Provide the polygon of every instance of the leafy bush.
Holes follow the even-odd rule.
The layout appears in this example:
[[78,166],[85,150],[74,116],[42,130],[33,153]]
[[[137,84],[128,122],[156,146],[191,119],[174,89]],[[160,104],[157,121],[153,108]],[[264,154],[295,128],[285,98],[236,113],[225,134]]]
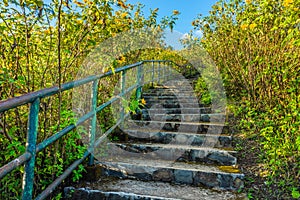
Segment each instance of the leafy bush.
[[[173,27],[178,13],[174,13],[171,17],[164,19],[162,25],[157,22],[157,13],[158,9],[152,10],[149,16],[144,16],[141,5],[133,5],[121,0],[110,0],[100,1],[96,0],[72,1],[59,1],[55,0],[45,3],[41,0],[24,0],[20,1],[10,0],[0,1],[0,53],[1,57],[0,64],[0,95],[2,100],[18,96],[34,91],[56,85],[60,87],[62,83],[74,80],[85,58],[97,45],[121,32],[145,27],[152,28],[157,27],[159,32],[168,26]],[[36,162],[36,168],[34,184],[34,196],[44,189],[74,161],[81,156],[85,149],[80,139],[81,132],[77,129],[38,154]],[[0,167],[22,154],[25,150],[28,112],[28,105],[0,113]],[[75,121],[72,111],[72,90],[48,98],[42,99],[40,105],[38,142],[42,141]],[[0,180],[0,199],[17,199],[21,194],[22,167]],[[105,79],[106,83],[99,86],[99,93],[98,104],[105,102],[113,95],[113,90],[120,76]],[[115,122],[111,116],[113,111],[109,108],[97,115],[98,119],[102,124],[100,128],[105,130]],[[106,66],[110,68],[121,66],[138,60],[142,58],[136,51],[131,54],[116,59],[115,66]],[[79,166],[73,174],[72,180],[77,181],[81,176],[84,166]],[[69,183],[71,179],[64,182]]]
[[297,196],[299,190],[300,166],[299,140],[300,136],[300,94],[299,90],[300,80],[300,65],[299,61],[300,49],[300,0],[282,0],[278,1],[272,0],[232,0],[228,1],[222,0],[215,4],[208,17],[200,17],[193,22],[196,28],[200,28],[203,32],[201,43],[215,61],[222,74],[229,97],[241,103],[236,107],[236,111],[241,117],[240,126],[248,136],[256,135],[257,141],[263,145],[264,151],[260,153],[267,170],[266,174],[270,179],[270,184],[277,184],[282,188],[281,195]]

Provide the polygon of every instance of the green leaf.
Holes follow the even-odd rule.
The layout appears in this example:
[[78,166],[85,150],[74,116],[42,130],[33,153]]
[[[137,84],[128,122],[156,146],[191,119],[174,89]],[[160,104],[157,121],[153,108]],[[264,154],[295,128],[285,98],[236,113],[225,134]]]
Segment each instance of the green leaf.
[[293,188],[292,192],[292,196],[293,198],[298,199],[300,198],[300,192],[296,189],[298,188]]

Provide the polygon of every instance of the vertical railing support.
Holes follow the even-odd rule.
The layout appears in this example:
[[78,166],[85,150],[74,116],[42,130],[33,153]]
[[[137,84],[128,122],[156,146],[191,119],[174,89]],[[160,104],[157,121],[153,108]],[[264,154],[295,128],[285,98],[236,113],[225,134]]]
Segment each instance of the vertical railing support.
[[164,62],[162,62],[162,82],[164,82],[165,81],[164,76],[165,76],[164,69]]
[[167,78],[168,74],[166,73],[168,73],[167,69],[168,71],[167,67],[166,62],[165,60],[163,63],[163,68],[164,78],[164,82],[168,81],[168,76]]
[[158,83],[160,83],[161,77],[161,65],[159,60],[158,65]]
[[30,107],[30,111],[28,119],[27,141],[26,146],[26,151],[30,153],[31,154],[31,158],[25,164],[25,172],[23,178],[23,186],[22,200],[25,200],[32,199],[33,190],[34,176],[35,161],[36,155],[36,144],[37,140],[38,124],[38,119],[39,109],[40,99],[38,98],[31,103]]
[[136,91],[136,99],[139,100],[141,99],[142,93],[142,65],[139,65],[137,71],[137,86],[138,84]]
[[154,70],[155,72],[154,67],[154,61],[152,61],[152,88],[154,85]]
[[[123,97],[126,87],[126,72],[125,70],[121,72],[121,93]],[[121,128],[123,128],[125,112],[125,109],[122,101],[122,97],[121,96],[120,102],[121,106],[121,110],[120,114],[121,124],[120,123]]]
[[94,81],[93,80],[92,93],[91,111],[94,113],[91,121],[91,125],[89,141],[89,150],[91,154],[90,153],[89,160],[89,164],[90,166],[94,164],[94,148],[95,138],[97,126],[96,127],[97,119],[97,114],[96,110],[97,106],[98,86],[98,80]]
[[171,73],[173,72],[172,69],[172,63],[170,60],[168,63],[168,80],[170,80],[172,76]]

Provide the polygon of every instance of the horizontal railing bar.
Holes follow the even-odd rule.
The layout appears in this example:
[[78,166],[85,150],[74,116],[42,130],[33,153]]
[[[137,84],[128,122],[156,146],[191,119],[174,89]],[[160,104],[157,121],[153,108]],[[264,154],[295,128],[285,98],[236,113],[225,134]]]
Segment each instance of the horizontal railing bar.
[[[80,159],[74,162],[69,168],[65,170],[65,172],[50,185],[36,198],[36,200],[40,200],[44,199],[52,193],[57,186],[68,176],[69,176],[76,167],[83,162],[83,160],[87,158],[90,154],[90,151],[86,151],[83,157],[83,158]],[[122,121],[123,120],[119,120],[117,123],[108,130],[106,131],[104,135],[103,135],[96,141],[94,146],[96,147],[112,132]],[[125,117],[129,116],[129,113],[125,115]]]
[[[95,114],[93,113],[95,112],[91,111],[79,119],[76,124],[72,124],[66,127],[52,136],[48,138],[42,142],[37,145],[36,149],[36,153],[40,152],[41,151],[62,137],[90,118]],[[26,156],[27,154],[31,155],[29,153],[25,153],[18,158],[12,161],[6,165],[1,168],[0,169],[0,178],[4,177],[7,174],[11,171],[16,168],[20,165],[27,161],[30,157],[28,159],[21,163],[18,162],[22,160],[23,160],[23,156]],[[96,112],[98,112],[100,111],[115,101],[119,99],[119,97],[118,97],[113,98],[113,99],[97,108]],[[138,86],[134,85],[136,86],[131,87],[124,92],[124,94],[132,90]],[[18,163],[18,165],[15,164]],[[2,171],[3,169],[3,173]]]
[[[154,63],[172,63],[178,66],[180,66],[171,61],[161,60],[147,60],[118,68],[99,75],[94,75],[78,80],[65,83],[60,87],[56,86],[33,92],[27,94],[2,101],[0,101],[0,113],[16,107],[30,103],[32,103],[37,99],[48,97],[59,93],[68,90],[78,87],[85,84],[97,81],[102,78],[112,75],[140,66],[145,63],[153,63],[152,66],[154,66]],[[48,138],[43,141],[36,146],[36,153],[41,151],[56,141],[60,139],[65,135],[69,133],[78,126],[94,116],[99,112],[119,99],[129,92],[135,89],[141,85],[135,84],[123,92],[98,107],[94,110],[90,111],[78,119],[76,124],[72,124],[66,127],[60,131]],[[81,159],[76,160],[73,164],[66,169],[62,174],[40,194],[38,196],[36,199],[45,199],[49,194],[53,192],[56,187],[68,176],[69,176],[76,167],[80,164],[90,155],[90,151],[86,151]],[[7,175],[10,172],[15,169],[29,160],[33,156],[28,152],[26,152],[20,156],[7,164],[0,168],[0,179]],[[120,119],[99,138],[97,140],[92,148],[96,147],[118,126],[124,121],[124,118]],[[166,77],[166,76],[156,78],[148,82],[152,82],[160,79]],[[127,113],[124,117],[128,117],[131,113]],[[161,69],[156,69],[156,71],[165,71]]]
[[81,159],[76,160],[73,164],[66,169],[63,174],[62,174],[51,184],[41,193],[37,196],[36,200],[42,200],[48,197],[60,183],[70,175],[76,167],[84,161],[90,154],[90,152],[88,151],[86,151]]
[[68,126],[63,129],[52,136],[46,139],[42,142],[37,145],[36,149],[36,153],[40,152],[41,151],[59,139],[71,131],[76,128],[76,125],[72,124]]
[[[58,132],[54,135],[48,138],[42,142],[37,145],[36,151],[37,153],[41,151],[62,137],[90,118],[94,115],[94,114],[93,110],[79,119],[76,124],[72,124],[66,127],[62,130]],[[7,174],[30,159],[31,156],[30,153],[24,153],[24,154],[4,166],[0,168],[0,178],[4,177]],[[116,97],[110,100],[110,101],[103,104],[96,109],[96,113],[100,111],[120,98]],[[138,86],[134,85],[126,90],[122,95],[126,94]],[[119,124],[120,123],[116,124],[119,125]]]
[[90,76],[86,78],[62,84],[61,89],[57,86],[52,87],[22,95],[22,96],[12,98],[2,101],[0,101],[0,112],[3,112],[16,107],[29,103],[33,102],[36,98],[43,98],[54,95],[67,90],[72,89],[91,82],[98,80],[107,76],[115,74],[120,72],[126,70],[136,67],[142,64],[143,64],[144,61],[142,61],[137,63],[119,68],[118,68],[113,72],[111,69],[110,71],[100,75],[96,75]]
[[[95,113],[94,111],[91,111],[80,118],[79,118],[76,124],[72,124],[66,127],[62,130],[58,132],[54,135],[45,140],[37,145],[37,153],[41,151],[48,146],[53,143],[60,138],[74,129],[79,125],[83,123],[87,120],[91,118]],[[98,113],[99,112],[109,105],[115,101],[119,99],[119,97],[116,97],[103,104],[96,109],[96,113]]]
[[1,179],[9,173],[18,167],[23,164],[31,158],[31,154],[28,152],[26,152],[17,158],[13,160],[7,164],[0,168],[0,179]]

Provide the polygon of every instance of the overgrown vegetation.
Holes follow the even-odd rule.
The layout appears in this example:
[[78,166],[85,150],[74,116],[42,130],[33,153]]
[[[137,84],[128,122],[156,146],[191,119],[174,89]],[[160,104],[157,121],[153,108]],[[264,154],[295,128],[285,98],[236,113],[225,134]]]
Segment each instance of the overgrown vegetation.
[[[0,95],[2,100],[18,96],[34,91],[56,85],[60,87],[63,83],[74,80],[83,61],[86,57],[95,47],[108,38],[115,36],[119,33],[133,29],[146,28],[155,29],[159,32],[168,27],[172,29],[179,13],[175,12],[168,17],[164,18],[161,23],[157,21],[157,15],[158,9],[152,10],[150,16],[144,16],[141,5],[131,5],[122,0],[105,0],[101,1],[95,0],[72,1],[66,0],[53,0],[46,3],[41,0],[5,0],[0,2],[0,53],[1,57],[0,80]],[[80,136],[87,134],[87,130],[83,128],[70,133],[62,139],[39,153],[37,157],[34,185],[34,196],[44,189],[74,161],[80,157],[86,149],[81,140]],[[22,154],[25,150],[28,112],[28,104],[0,114],[0,167]],[[55,96],[43,99],[40,105],[38,143],[51,136],[61,129],[74,122],[76,117],[72,111],[72,90]],[[25,168],[21,167],[0,181],[0,199],[19,199],[21,193],[22,175]],[[168,59],[168,53],[162,53],[157,51],[149,50],[148,54],[141,51],[133,52],[125,56],[116,57],[114,62],[109,68],[121,66],[148,58]],[[109,99],[113,94],[113,89],[119,78],[118,76],[103,78],[99,88],[99,104]],[[114,122],[111,117],[111,107],[107,109],[97,116],[101,124],[100,128],[104,130],[111,126]],[[65,183],[66,185],[71,181],[76,181],[82,176],[83,166],[81,165]],[[157,48],[161,46],[152,46]]]
[[233,110],[240,119],[239,127],[243,132],[246,138],[256,141],[261,147],[260,160],[263,164],[260,168],[260,176],[267,179],[266,184],[270,186],[275,185],[281,190],[276,192],[270,192],[270,198],[288,199],[300,197],[300,188],[299,184],[300,176],[300,96],[299,88],[300,84],[300,8],[300,0],[245,0],[228,0],[230,1],[220,0],[213,8],[208,17],[200,17],[193,22],[194,27],[203,31],[203,37],[200,42],[214,60],[222,74],[228,95],[235,104]]
[[[200,17],[193,22],[194,27],[203,31],[202,40],[193,40],[193,44],[201,44],[213,59],[221,72],[229,99],[233,103],[232,109],[240,121],[239,127],[247,139],[255,142],[261,149],[259,155],[260,163],[260,176],[267,179],[266,185],[276,185],[279,190],[271,198],[300,198],[300,125],[300,96],[299,92],[300,78],[300,19],[300,0],[227,0],[220,0],[213,8],[208,17]],[[152,10],[150,16],[144,16],[141,5],[131,5],[122,0],[86,0],[80,1],[54,0],[46,4],[40,0],[5,0],[0,2],[0,54],[1,58],[0,79],[0,95],[2,100],[55,85],[61,86],[61,84],[74,79],[84,59],[96,46],[107,39],[125,31],[141,28],[157,29],[159,35],[165,27],[173,28],[178,14],[178,10],[158,23],[157,18],[158,9]],[[44,189],[74,161],[80,157],[85,149],[79,135],[87,134],[87,130],[83,128],[71,133],[63,139],[40,153],[37,158],[34,186],[35,195]],[[23,106],[0,114],[0,167],[25,151],[28,110],[28,106]],[[43,99],[40,106],[38,143],[44,140],[74,121],[76,117],[72,111],[72,90],[52,97]],[[187,61],[170,49],[161,50],[162,45],[158,42],[153,49],[138,50],[116,58],[112,65],[107,68],[116,67],[146,59],[172,60],[186,67],[174,67],[181,73],[189,75]],[[21,182],[24,168],[22,167],[0,181],[0,199],[18,199],[21,191]],[[119,76],[105,78],[99,88],[99,103],[106,101],[113,95],[113,89],[119,78]],[[204,79],[199,79],[195,88],[202,96],[203,104],[210,104],[212,100]],[[111,107],[97,116],[103,130],[115,123],[111,117]],[[76,181],[81,177],[84,166],[80,166],[70,179],[65,182]],[[136,108],[141,102],[134,102]],[[250,190],[249,197],[253,197]]]

